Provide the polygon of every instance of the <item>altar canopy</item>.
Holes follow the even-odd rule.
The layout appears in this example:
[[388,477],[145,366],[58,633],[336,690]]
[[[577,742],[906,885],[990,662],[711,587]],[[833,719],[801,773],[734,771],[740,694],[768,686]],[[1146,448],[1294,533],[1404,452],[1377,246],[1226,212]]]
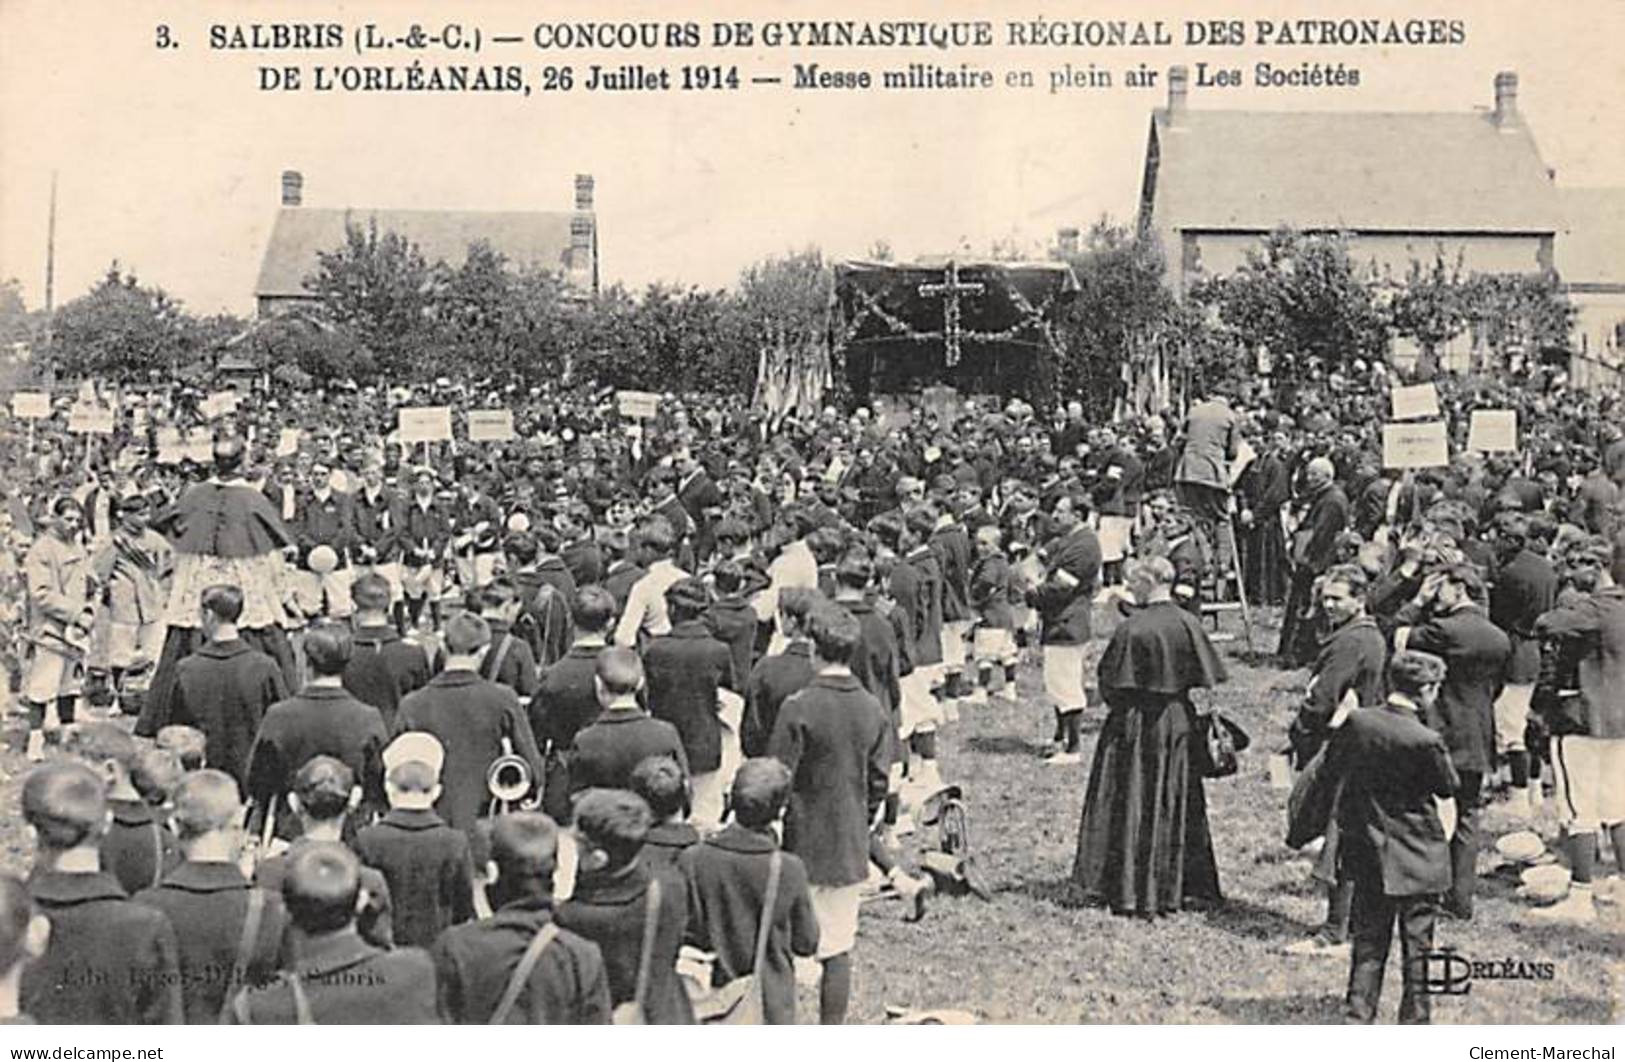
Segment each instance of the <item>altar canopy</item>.
[[831,355],[857,402],[867,402],[872,394],[917,393],[934,384],[946,384],[966,395],[985,394],[1045,401],[1053,388],[1052,368],[1060,347],[1052,327],[1062,306],[1080,290],[1075,276],[1065,263],[948,262],[942,264],[849,262],[835,266],[835,310],[831,322]]

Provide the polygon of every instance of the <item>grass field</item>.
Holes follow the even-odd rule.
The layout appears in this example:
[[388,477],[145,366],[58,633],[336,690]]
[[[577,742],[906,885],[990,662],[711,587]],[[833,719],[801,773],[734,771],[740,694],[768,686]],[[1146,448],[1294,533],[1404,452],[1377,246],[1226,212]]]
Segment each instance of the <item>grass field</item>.
[[[1278,949],[1310,932],[1324,915],[1324,897],[1309,879],[1309,862],[1284,847],[1285,795],[1269,787],[1265,757],[1283,735],[1305,676],[1247,666],[1238,640],[1221,643],[1232,673],[1216,700],[1255,737],[1238,776],[1206,784],[1210,820],[1226,903],[1221,910],[1144,922],[1066,905],[1065,894],[1099,712],[1091,711],[1082,766],[1048,767],[1039,760],[1052,724],[1034,665],[1023,664],[1016,700],[970,708],[945,730],[941,755],[944,778],[963,786],[971,814],[973,851],[995,899],[938,897],[922,924],[904,924],[898,903],[882,901],[865,905],[857,950],[852,1021],[881,1022],[887,1005],[965,1010],[988,1023],[1336,1023],[1347,974],[1347,960],[1285,956]],[[1551,962],[1556,974],[1550,981],[1477,981],[1466,995],[1437,999],[1434,1020],[1443,1023],[1606,1023],[1625,1017],[1625,912],[1603,907],[1605,921],[1585,929],[1523,926],[1510,872],[1490,872],[1494,858],[1486,855],[1475,921],[1441,922],[1436,941],[1471,959]],[[0,861],[8,870],[25,870],[28,858],[16,804],[22,758],[9,749],[0,753]],[[1393,1021],[1398,995],[1397,943],[1384,988],[1382,1020]],[[816,994],[804,989],[799,1012],[803,1021],[816,1019]],[[1557,832],[1549,817],[1538,826],[1549,839]],[[1262,631],[1261,644],[1274,645],[1274,631]]]

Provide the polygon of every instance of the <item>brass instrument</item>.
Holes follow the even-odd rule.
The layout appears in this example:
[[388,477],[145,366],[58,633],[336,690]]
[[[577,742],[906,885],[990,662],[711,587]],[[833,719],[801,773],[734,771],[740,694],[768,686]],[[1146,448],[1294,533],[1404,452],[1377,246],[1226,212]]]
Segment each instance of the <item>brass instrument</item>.
[[503,738],[504,754],[493,761],[488,770],[486,780],[491,799],[487,811],[488,815],[505,814],[516,806],[524,810],[536,806],[539,798],[525,799],[535,784],[534,772],[529,762],[512,751],[511,740]]

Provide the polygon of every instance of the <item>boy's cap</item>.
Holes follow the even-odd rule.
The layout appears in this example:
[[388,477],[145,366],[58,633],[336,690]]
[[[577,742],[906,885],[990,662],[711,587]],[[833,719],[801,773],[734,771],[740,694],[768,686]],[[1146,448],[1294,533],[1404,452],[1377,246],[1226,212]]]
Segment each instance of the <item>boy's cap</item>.
[[427,732],[407,732],[400,735],[386,747],[382,755],[383,763],[386,774],[400,764],[416,762],[425,764],[438,776],[441,771],[445,755],[443,746],[437,738]]

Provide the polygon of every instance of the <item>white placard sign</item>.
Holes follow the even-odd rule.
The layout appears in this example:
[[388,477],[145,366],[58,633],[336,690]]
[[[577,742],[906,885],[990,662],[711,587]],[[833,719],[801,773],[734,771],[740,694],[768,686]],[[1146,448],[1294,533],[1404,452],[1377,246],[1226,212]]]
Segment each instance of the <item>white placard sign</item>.
[[1405,420],[1435,417],[1439,415],[1439,409],[1436,391],[1433,384],[1427,383],[1411,386],[1394,388],[1391,394],[1392,404],[1392,419],[1397,420]]
[[1469,430],[1468,449],[1483,452],[1516,452],[1518,448],[1517,414],[1515,410],[1478,410],[1472,412]]
[[512,440],[517,436],[514,429],[512,410],[505,409],[492,409],[472,410],[468,412],[468,437],[471,442],[496,442]]
[[213,452],[214,444],[212,432],[195,430],[188,433],[180,449],[180,454],[183,459],[204,465],[212,465],[214,460]]
[[281,428],[275,452],[275,456],[282,457],[295,455],[298,451],[302,434],[299,428]]
[[649,392],[626,390],[616,391],[616,399],[619,411],[622,416],[637,419],[647,419],[655,416],[660,402],[660,395]]
[[215,419],[234,412],[238,406],[239,396],[235,391],[221,391],[210,394],[200,405],[200,412],[208,419]]
[[164,427],[158,429],[156,433],[157,454],[156,459],[159,464],[178,464],[182,459],[182,439],[180,431],[173,427]]
[[11,405],[13,415],[21,419],[43,419],[49,417],[51,412],[50,396],[46,393],[34,391],[19,391],[12,394]]
[[1439,467],[1448,465],[1449,459],[1445,424],[1441,421],[1418,423],[1388,424],[1383,427],[1383,455],[1384,467],[1398,469]]
[[399,433],[401,442],[407,445],[439,441],[448,441],[452,439],[451,420],[451,409],[448,405],[427,407],[404,407],[399,410]]
[[114,413],[112,409],[95,406],[86,406],[80,405],[73,408],[70,413],[68,427],[69,433],[98,434],[111,434],[114,429]]

